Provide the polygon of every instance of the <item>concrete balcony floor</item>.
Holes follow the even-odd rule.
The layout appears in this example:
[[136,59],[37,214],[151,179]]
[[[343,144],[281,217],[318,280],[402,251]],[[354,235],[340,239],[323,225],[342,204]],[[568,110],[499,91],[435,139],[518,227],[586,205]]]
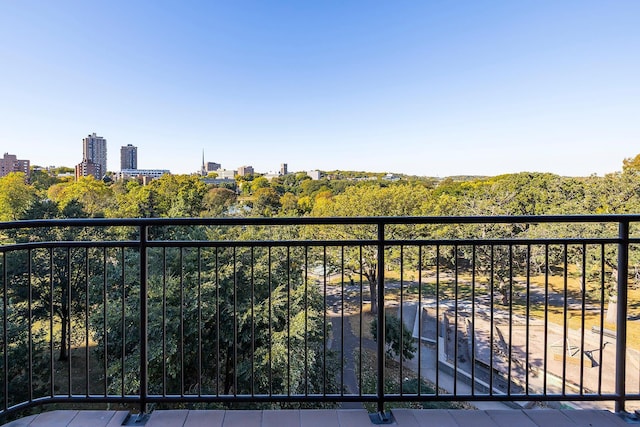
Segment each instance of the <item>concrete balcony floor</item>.
[[[404,427],[535,427],[592,427],[625,426],[632,425],[609,411],[595,410],[423,410],[397,409],[392,411],[395,421],[392,425]],[[147,427],[355,427],[373,426],[368,413],[364,409],[342,410],[182,410],[159,410],[152,413],[146,423]],[[135,423],[135,418],[127,419],[128,413],[124,411],[92,411],[58,410],[30,416],[5,424],[4,427],[115,427],[123,425],[142,425]]]

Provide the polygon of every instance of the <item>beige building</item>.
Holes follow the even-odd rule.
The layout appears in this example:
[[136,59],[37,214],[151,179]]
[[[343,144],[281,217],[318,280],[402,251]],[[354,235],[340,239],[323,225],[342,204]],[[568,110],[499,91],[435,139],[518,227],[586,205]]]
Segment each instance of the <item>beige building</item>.
[[224,179],[233,180],[237,174],[237,171],[233,170],[222,170],[220,169],[216,171],[219,179]]
[[240,176],[253,175],[254,173],[254,168],[251,166],[242,166],[238,168],[238,175]]
[[101,179],[104,174],[100,164],[94,163],[90,161],[85,159],[80,163],[75,166],[75,179],[77,180],[81,177],[85,177],[90,175],[95,177],[97,179]]
[[102,137],[96,135],[96,133],[94,133],[83,139],[83,162],[86,161],[100,165],[100,171],[102,175],[95,177],[100,178],[107,172],[107,141]]
[[4,153],[4,157],[0,159],[0,177],[6,176],[10,173],[15,172],[23,172],[28,178],[30,175],[30,160],[19,160],[16,155]]

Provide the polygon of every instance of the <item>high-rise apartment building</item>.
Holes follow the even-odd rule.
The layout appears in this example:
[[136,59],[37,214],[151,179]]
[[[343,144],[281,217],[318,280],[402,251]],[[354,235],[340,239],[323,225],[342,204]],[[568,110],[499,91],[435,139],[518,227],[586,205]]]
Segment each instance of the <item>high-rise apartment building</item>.
[[133,146],[131,143],[126,146],[122,146],[120,154],[120,170],[137,170],[137,147]]
[[283,176],[288,174],[288,165],[286,163],[282,163],[280,166],[280,175],[284,175]]
[[24,173],[27,178],[30,176],[30,160],[19,160],[16,155],[12,155],[4,152],[4,157],[0,159],[0,177],[6,176],[10,173],[15,172],[20,172]]
[[[83,161],[87,161],[96,164],[100,165],[100,173],[104,175],[107,170],[107,141],[102,137],[96,135],[96,133],[94,133],[83,139]],[[100,176],[96,178],[102,178]]]

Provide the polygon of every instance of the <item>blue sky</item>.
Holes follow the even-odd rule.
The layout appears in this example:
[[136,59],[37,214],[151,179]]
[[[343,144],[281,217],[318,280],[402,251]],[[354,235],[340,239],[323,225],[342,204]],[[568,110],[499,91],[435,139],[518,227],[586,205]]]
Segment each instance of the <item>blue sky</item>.
[[81,139],[93,131],[108,139],[108,169],[119,170],[119,147],[130,143],[138,146],[139,168],[164,168],[180,174],[198,170],[204,148],[206,160],[218,162],[228,169],[251,164],[260,172],[275,170],[285,161],[291,171],[340,169],[406,173],[425,176],[488,175],[524,171],[537,171],[579,176],[620,171],[623,159],[640,153],[640,0],[466,1],[138,1],[0,0],[0,149],[41,165],[74,165],[82,160]]

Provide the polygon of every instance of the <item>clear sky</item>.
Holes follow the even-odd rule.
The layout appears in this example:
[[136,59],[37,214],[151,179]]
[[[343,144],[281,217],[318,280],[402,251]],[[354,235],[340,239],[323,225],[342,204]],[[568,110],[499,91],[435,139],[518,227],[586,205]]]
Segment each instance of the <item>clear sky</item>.
[[258,172],[277,171],[281,162],[288,163],[290,171],[338,169],[395,172],[427,176],[488,175],[524,171],[538,171],[577,176],[620,171],[623,159],[640,153],[640,0],[567,0],[267,1],[0,0],[0,149],[39,165],[73,166],[82,160],[82,138],[94,132],[108,140],[108,169],[119,170],[119,148],[129,143],[138,146],[138,168],[159,168],[182,174],[199,170],[203,155],[229,169],[251,164]]

